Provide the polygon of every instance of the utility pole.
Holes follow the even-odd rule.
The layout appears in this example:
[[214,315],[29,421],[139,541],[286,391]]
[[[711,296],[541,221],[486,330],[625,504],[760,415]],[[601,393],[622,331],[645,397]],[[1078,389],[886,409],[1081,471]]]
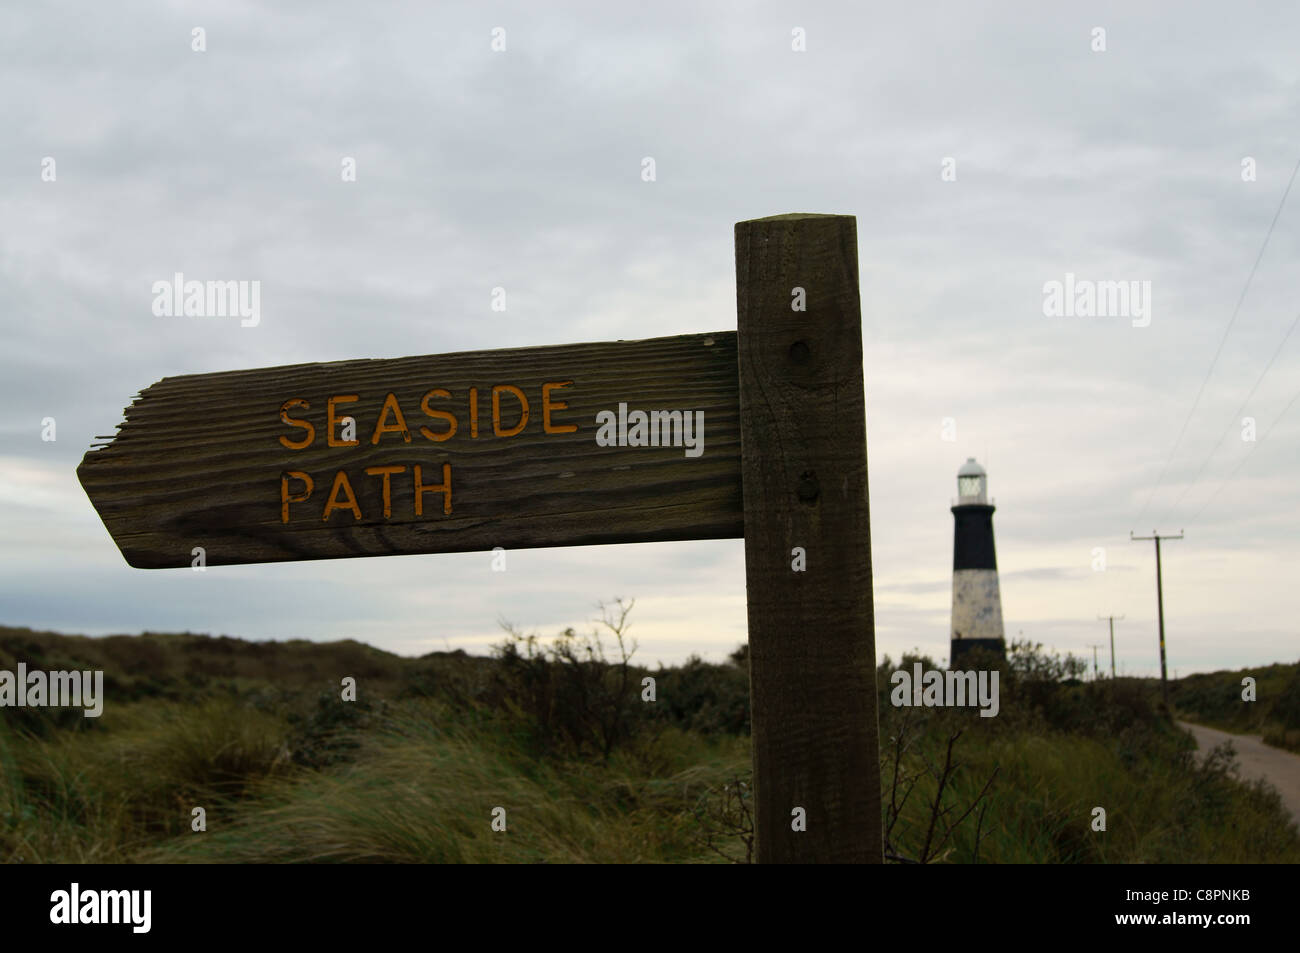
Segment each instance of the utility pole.
[[1113,626],[1116,619],[1124,620],[1125,616],[1098,616],[1098,620],[1109,620],[1110,642],[1111,663],[1112,671],[1112,680],[1116,679]]
[[1090,644],[1089,647],[1093,648],[1094,658],[1094,682],[1099,678],[1098,668],[1097,649],[1102,646],[1096,644]]
[[1153,528],[1153,535],[1149,537],[1136,537],[1130,532],[1131,541],[1154,540],[1156,558],[1160,657],[1161,667],[1162,699],[1167,709],[1168,706],[1168,689],[1166,665],[1165,635],[1164,629],[1160,543],[1162,539],[1184,539],[1183,530],[1177,536],[1171,535],[1162,536]]

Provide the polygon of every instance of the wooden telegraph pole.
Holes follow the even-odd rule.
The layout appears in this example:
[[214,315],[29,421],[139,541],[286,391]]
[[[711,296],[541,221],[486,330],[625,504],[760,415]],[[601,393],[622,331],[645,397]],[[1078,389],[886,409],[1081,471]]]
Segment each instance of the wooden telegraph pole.
[[1131,541],[1150,540],[1155,540],[1155,546],[1157,578],[1159,640],[1161,675],[1162,699],[1166,707],[1168,707],[1168,691],[1166,667],[1166,656],[1163,607],[1160,543],[1162,539],[1183,539],[1183,531],[1175,536],[1171,535],[1161,536],[1154,529],[1151,537],[1137,537],[1130,533]]
[[1089,644],[1089,647],[1093,649],[1094,655],[1094,681],[1098,680],[1099,675],[1097,651],[1101,646],[1098,644]]
[[738,223],[735,228],[738,330],[652,339],[315,364],[169,377],[140,392],[110,444],[87,453],[76,473],[129,565],[149,569],[407,554],[737,537],[746,539],[757,858],[761,862],[882,862],[882,839],[862,352],[855,219],[847,215],[785,215]]
[[1110,652],[1112,672],[1112,680],[1116,679],[1115,662],[1114,635],[1114,621],[1117,619],[1122,620],[1126,617],[1122,615],[1118,616],[1111,615],[1109,616],[1098,616],[1098,620],[1109,620],[1110,648]]

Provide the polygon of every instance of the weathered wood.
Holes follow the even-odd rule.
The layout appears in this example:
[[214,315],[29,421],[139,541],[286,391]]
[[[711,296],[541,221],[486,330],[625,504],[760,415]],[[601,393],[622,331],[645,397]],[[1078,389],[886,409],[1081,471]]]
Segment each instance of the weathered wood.
[[[738,223],[735,228],[743,485],[757,848],[759,862],[882,862],[882,840],[864,397],[855,218],[848,216],[787,215]],[[806,311],[792,310],[794,288],[805,289]],[[806,571],[794,571],[796,546],[806,553]],[[792,829],[798,807],[806,813],[806,831]]]
[[[758,861],[768,862],[882,861],[882,851],[865,422],[855,220],[846,216],[791,215],[738,223],[735,231],[739,331],[646,340],[318,364],[167,378],[140,393],[109,446],[88,452],[77,471],[83,486],[130,565],[143,568],[188,567],[198,546],[210,565],[327,558],[745,536]],[[703,413],[703,454],[688,453],[690,441],[672,446],[601,445],[597,414],[628,411]],[[802,287],[807,310],[792,309],[793,289]],[[795,812],[802,812],[806,830],[794,829]]]
[[[316,364],[166,378],[145,390],[129,408],[111,445],[85,454],[77,476],[130,565],[141,568],[190,567],[193,547],[203,547],[208,565],[382,555],[732,537],[743,536],[735,331],[642,340]],[[704,412],[704,451],[688,457],[684,447],[598,446],[596,413],[617,410],[621,401],[631,410]],[[444,512],[445,493],[420,493],[422,513],[415,513],[415,465],[425,488],[443,483],[443,463],[451,467],[451,513]],[[507,437],[521,419],[521,403],[513,390],[500,391],[499,427],[494,428],[492,391],[495,385],[511,385],[524,393],[531,412],[521,432]],[[327,432],[342,440],[342,417],[354,419],[356,446],[328,446]],[[335,404],[336,426],[327,426],[327,399],[342,394],[359,399]],[[469,389],[476,388],[478,435],[470,432]],[[284,502],[306,492],[306,481],[287,473],[306,473],[315,483],[307,500]],[[457,416],[456,434],[439,441],[451,423],[433,410]],[[305,442],[310,423],[313,440],[301,450],[283,444]],[[335,483],[340,470],[356,501]],[[366,468],[394,468],[402,471],[367,473]],[[383,409],[390,393],[398,411]],[[399,413],[410,439],[397,429]],[[385,517],[384,481],[390,489]]]

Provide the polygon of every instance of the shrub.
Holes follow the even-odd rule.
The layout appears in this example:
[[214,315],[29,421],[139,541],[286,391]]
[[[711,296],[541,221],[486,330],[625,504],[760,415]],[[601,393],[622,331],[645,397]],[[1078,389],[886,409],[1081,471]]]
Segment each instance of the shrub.
[[656,674],[658,699],[652,713],[661,721],[668,721],[683,729],[708,734],[748,735],[750,731],[750,703],[747,658],[744,669],[737,665],[720,666],[708,663],[693,655],[683,665],[669,669],[661,669]]
[[613,609],[602,604],[600,624],[612,634],[618,655],[610,662],[599,631],[581,637],[570,627],[546,646],[535,635],[523,636],[512,625],[502,622],[510,638],[493,649],[497,664],[487,699],[497,707],[515,712],[530,727],[538,744],[546,751],[561,754],[594,753],[606,761],[617,746],[626,742],[645,721],[640,716],[639,680],[630,662],[637,645],[627,637],[628,617],[634,603],[617,600]]

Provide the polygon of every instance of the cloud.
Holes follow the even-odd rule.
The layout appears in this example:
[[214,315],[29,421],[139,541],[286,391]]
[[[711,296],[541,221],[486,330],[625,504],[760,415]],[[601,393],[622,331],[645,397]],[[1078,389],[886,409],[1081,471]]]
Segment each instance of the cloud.
[[[70,474],[95,435],[110,433],[134,393],[164,376],[280,364],[651,336],[735,327],[733,222],[796,209],[858,215],[878,650],[924,641],[946,654],[954,470],[969,455],[988,463],[1008,624],[1084,645],[1094,615],[1123,603],[1139,625],[1152,616],[1153,555],[1126,538],[1163,468],[1166,476],[1143,520],[1189,531],[1165,564],[1166,604],[1205,668],[1285,657],[1294,629],[1283,576],[1297,560],[1300,500],[1292,472],[1300,412],[1251,448],[1232,417],[1294,314],[1300,212],[1288,204],[1178,454],[1168,458],[1293,167],[1297,11],[1279,8],[1242,17],[1207,3],[1168,11],[1097,3],[1086,18],[1043,5],[866,8],[843,2],[793,12],[785,4],[538,7],[522,3],[433,10],[334,3],[273,10],[238,3],[209,8],[11,6],[0,13],[9,53],[0,64],[0,305],[6,344],[0,351],[0,501],[3,622],[101,631],[175,627],[261,637],[365,638],[410,652],[490,640],[502,613],[542,629],[582,623],[597,598],[638,596],[646,651],[666,660],[730,651],[744,631],[743,553],[737,541],[525,553],[500,586],[475,554],[145,574],[123,564]],[[263,282],[262,325],[152,316],[150,283],[173,273]],[[1065,275],[1153,282],[1153,322],[1043,316],[1042,285]],[[1300,357],[1293,340],[1246,409],[1264,430],[1293,396]],[[1211,607],[1248,621],[1250,641],[1220,640]],[[490,28],[507,27],[508,51],[491,53]],[[43,416],[59,420],[56,444],[38,439]],[[1088,49],[1096,23],[1109,31],[1105,54]],[[190,50],[191,27],[207,28],[208,52]],[[807,29],[807,53],[789,50],[794,25]],[[509,290],[505,314],[488,307],[494,286]],[[1258,181],[1241,181],[1242,156],[1258,160]],[[639,180],[642,157],[656,158],[657,182]],[[40,181],[44,156],[57,159],[58,181]],[[340,181],[342,158],[357,160],[357,182]],[[1229,436],[1184,495],[1226,424]],[[956,159],[957,181],[939,179],[944,157]],[[1108,550],[1107,572],[1090,569],[1097,546]],[[941,439],[943,419],[955,420],[956,441]]]

